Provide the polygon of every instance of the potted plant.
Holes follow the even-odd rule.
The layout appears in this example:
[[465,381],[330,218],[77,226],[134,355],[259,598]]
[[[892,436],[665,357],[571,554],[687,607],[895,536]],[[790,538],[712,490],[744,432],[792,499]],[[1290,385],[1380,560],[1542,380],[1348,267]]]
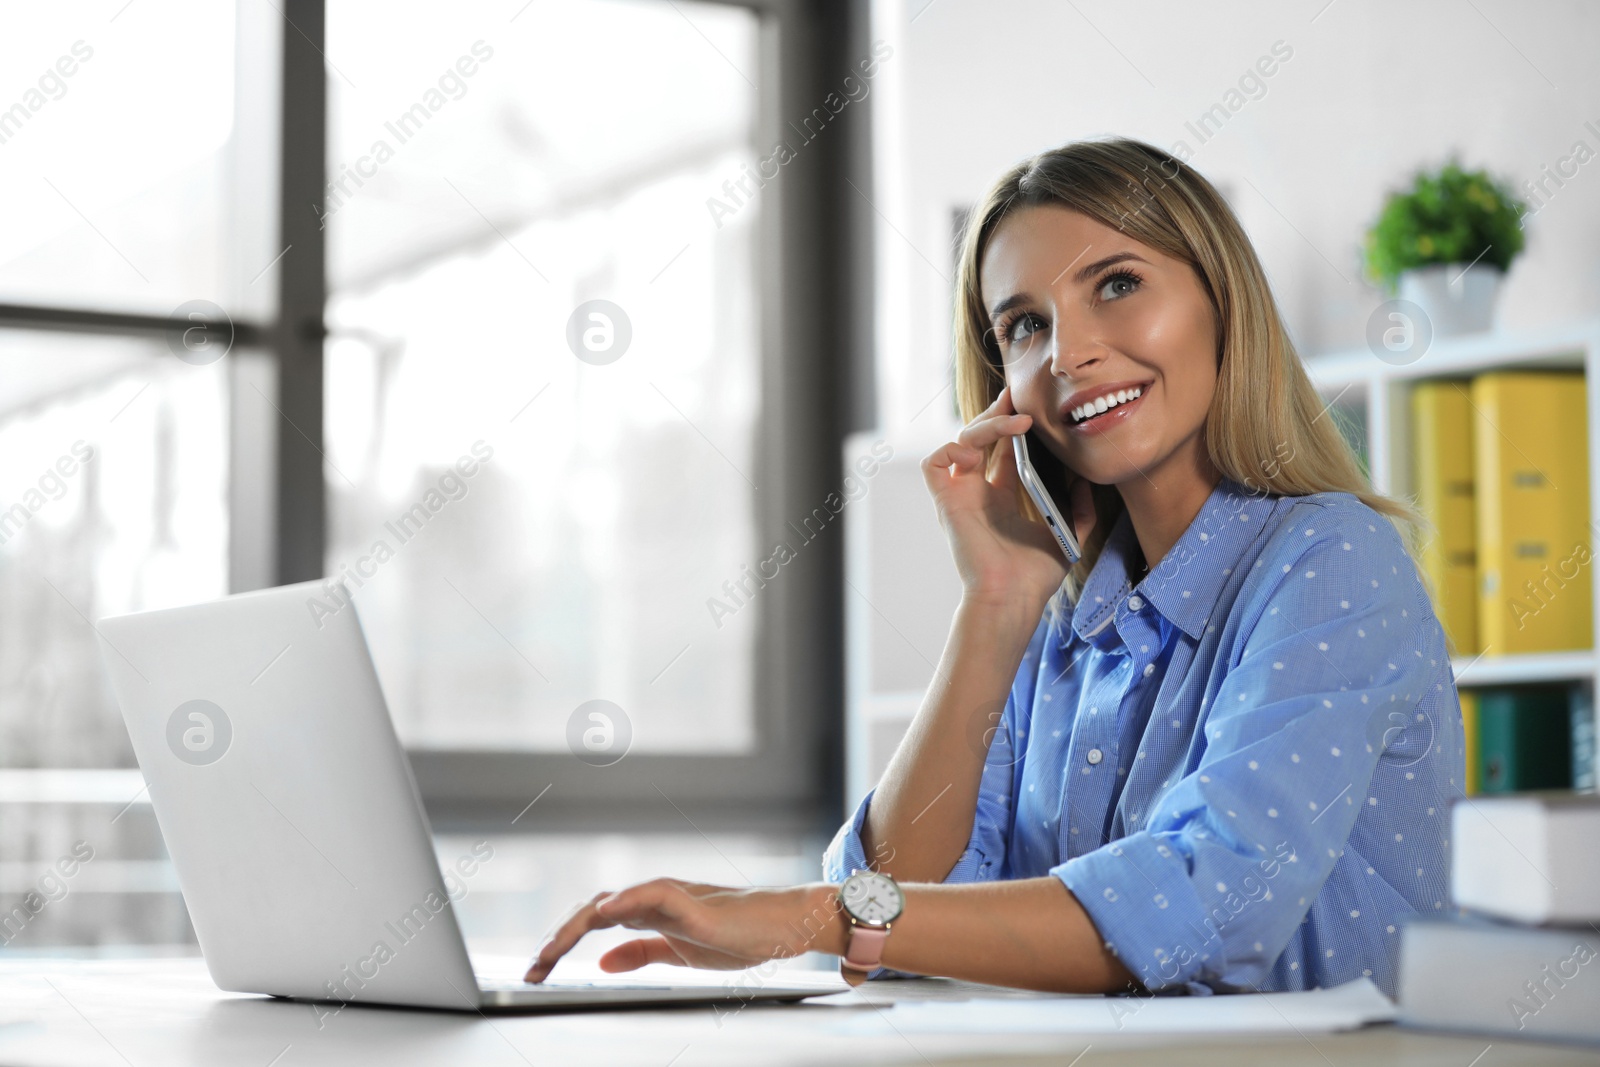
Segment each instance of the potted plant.
[[1506,270],[1525,245],[1521,217],[1527,205],[1484,171],[1464,171],[1454,157],[1434,172],[1418,171],[1410,189],[1391,194],[1366,237],[1366,263],[1369,274],[1386,291],[1417,304],[1431,320],[1434,337],[1488,330],[1492,323],[1495,299]]

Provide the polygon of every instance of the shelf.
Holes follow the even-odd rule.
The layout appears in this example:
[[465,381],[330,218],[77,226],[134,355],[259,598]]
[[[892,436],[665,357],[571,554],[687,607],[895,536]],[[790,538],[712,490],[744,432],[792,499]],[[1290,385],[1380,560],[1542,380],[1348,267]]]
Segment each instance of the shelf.
[[1557,329],[1535,334],[1488,333],[1435,340],[1423,357],[1407,365],[1391,365],[1380,360],[1367,347],[1306,357],[1306,370],[1320,391],[1380,382],[1422,378],[1464,376],[1513,365],[1520,369],[1584,369],[1585,351],[1595,345],[1600,336],[1600,324],[1593,320],[1581,320]]
[[1452,659],[1452,667],[1458,686],[1479,686],[1570,681],[1594,678],[1597,659],[1593,650],[1568,651],[1497,656],[1459,657]]

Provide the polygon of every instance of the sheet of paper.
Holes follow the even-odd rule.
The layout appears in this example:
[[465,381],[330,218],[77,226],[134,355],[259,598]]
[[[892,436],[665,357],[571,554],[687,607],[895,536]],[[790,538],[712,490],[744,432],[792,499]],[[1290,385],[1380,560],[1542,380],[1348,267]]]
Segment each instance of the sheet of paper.
[[1066,1034],[1120,1033],[1125,1034],[1324,1032],[1350,1029],[1396,1018],[1396,1006],[1366,977],[1336,987],[1297,992],[1205,996],[1073,997],[1002,1000],[922,1000],[881,1007],[878,1011],[841,1013],[842,1019],[819,1019],[813,1024],[829,1032],[868,1035],[892,1029],[907,1034],[947,1033]]

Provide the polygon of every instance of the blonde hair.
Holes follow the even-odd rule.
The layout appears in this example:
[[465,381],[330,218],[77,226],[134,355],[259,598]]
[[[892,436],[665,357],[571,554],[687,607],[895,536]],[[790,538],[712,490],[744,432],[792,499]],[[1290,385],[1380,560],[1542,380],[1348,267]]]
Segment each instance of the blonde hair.
[[[969,218],[961,248],[954,313],[955,385],[961,419],[968,423],[994,402],[1005,383],[1002,359],[982,297],[979,272],[987,243],[1002,219],[1018,208],[1053,204],[1085,215],[1193,268],[1211,302],[1217,320],[1218,378],[1203,432],[1208,455],[1218,471],[1253,491],[1281,497],[1332,491],[1347,492],[1392,521],[1415,563],[1428,525],[1414,506],[1375,492],[1309,378],[1287,332],[1254,248],[1226,202],[1203,176],[1169,154],[1135,139],[1072,142],[1020,163],[999,180]],[[1115,486],[1091,485],[1097,520],[1079,561],[1068,574],[1061,591],[1075,603],[1124,507]],[[1054,455],[1035,447],[1031,456],[1042,478],[1064,495],[1067,473]],[[1010,452],[990,447],[987,469],[992,473]],[[1043,520],[1020,488],[1019,506],[1032,520]],[[1424,568],[1417,570],[1433,599]]]

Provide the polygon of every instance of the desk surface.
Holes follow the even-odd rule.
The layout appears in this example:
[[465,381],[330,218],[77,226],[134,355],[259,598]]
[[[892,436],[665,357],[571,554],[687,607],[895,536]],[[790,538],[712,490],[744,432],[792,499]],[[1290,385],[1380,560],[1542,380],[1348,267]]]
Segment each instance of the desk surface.
[[548,1065],[691,1067],[696,1065],[997,1062],[1065,1066],[1089,1048],[1098,1058],[1114,1052],[1122,1064],[1277,1065],[1405,1064],[1438,1067],[1594,1064],[1594,1051],[1553,1045],[1428,1034],[1381,1025],[1346,1033],[1313,1033],[1301,1037],[1193,1035],[1167,1039],[1100,1034],[1082,1036],[998,1034],[925,1035],[900,1033],[891,1025],[873,1037],[828,1032],[839,1012],[893,1017],[882,1009],[895,1001],[958,997],[1008,997],[1028,995],[942,980],[878,981],[856,991],[796,1005],[745,1008],[720,1015],[706,1008],[491,1017],[353,1006],[324,1019],[307,1004],[220,993],[198,960],[72,961],[0,959],[0,1060],[9,1065],[149,1065],[222,1064],[270,1067],[377,1062],[399,1067],[415,1064]]

